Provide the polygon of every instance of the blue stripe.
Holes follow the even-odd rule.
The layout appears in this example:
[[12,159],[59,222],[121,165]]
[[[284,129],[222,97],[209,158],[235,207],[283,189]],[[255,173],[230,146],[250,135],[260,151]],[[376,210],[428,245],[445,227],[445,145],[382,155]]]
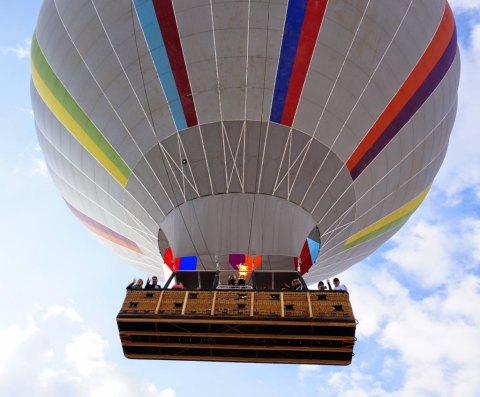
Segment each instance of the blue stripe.
[[177,270],[196,270],[197,262],[197,257],[195,256],[188,256],[186,257],[181,257],[180,260],[179,269]]
[[187,129],[187,125],[185,116],[179,95],[162,36],[152,0],[134,0],[135,5],[140,22],[149,48],[159,77],[161,82],[171,110],[177,130]]
[[275,85],[270,120],[280,124],[284,107],[296,54],[306,9],[307,4],[307,0],[290,0],[288,6],[280,56]]
[[317,242],[309,238],[307,238],[307,242],[309,247],[310,254],[312,262],[312,264],[315,262],[319,254],[320,248],[320,244]]

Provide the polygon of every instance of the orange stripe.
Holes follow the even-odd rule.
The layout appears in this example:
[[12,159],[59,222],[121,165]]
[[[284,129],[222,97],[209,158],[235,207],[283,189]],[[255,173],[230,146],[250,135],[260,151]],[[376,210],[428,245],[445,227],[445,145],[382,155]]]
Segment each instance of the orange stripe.
[[444,14],[437,30],[425,52],[404,83],[372,127],[348,160],[346,164],[350,172],[377,140],[392,121],[414,94],[436,65],[447,47],[449,43],[455,28],[455,24],[453,15],[449,5],[446,3]]

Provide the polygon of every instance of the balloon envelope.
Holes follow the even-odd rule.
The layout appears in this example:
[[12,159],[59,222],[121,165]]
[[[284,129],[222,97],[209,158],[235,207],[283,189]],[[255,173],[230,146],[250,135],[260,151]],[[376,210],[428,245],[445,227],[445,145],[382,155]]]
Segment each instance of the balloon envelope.
[[361,1],[293,0],[281,2],[182,0],[44,0],[32,42],[32,100],[38,137],[51,175],[68,205],[82,223],[123,258],[143,270],[164,278],[170,269],[206,269],[223,268],[300,269],[308,283],[336,274],[369,255],[397,231],[423,201],[443,160],[456,113],[458,79],[460,67],[454,18],[447,2],[438,0],[379,2]]

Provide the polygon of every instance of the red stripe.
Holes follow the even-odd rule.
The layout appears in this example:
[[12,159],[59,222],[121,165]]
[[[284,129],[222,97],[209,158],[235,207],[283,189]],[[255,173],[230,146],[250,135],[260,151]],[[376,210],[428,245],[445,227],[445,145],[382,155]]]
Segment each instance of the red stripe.
[[287,126],[291,126],[298,106],[300,96],[302,91],[317,39],[320,28],[325,12],[328,0],[309,0],[307,6],[305,13],[304,20],[293,67],[283,113],[281,123]]
[[391,101],[352,154],[346,164],[350,172],[374,144],[393,120],[412,97],[431,72],[440,59],[447,47],[455,30],[454,16],[447,2],[444,14],[437,30],[429,45],[415,67]]
[[180,268],[180,260],[181,258],[179,257],[177,258],[175,258],[174,263],[174,270],[177,270],[177,272]]
[[156,15],[166,49],[170,64],[174,77],[187,124],[190,127],[198,124],[192,93],[189,81],[177,26],[172,1],[170,0],[153,0]]
[[[300,256],[301,263],[300,264],[300,274],[302,275],[308,272],[312,265],[312,259],[310,253],[309,247],[307,241],[305,241]],[[298,257],[294,257],[294,262],[295,270],[298,270],[298,263],[299,259]]]
[[172,250],[170,247],[167,247],[165,251],[164,258],[164,263],[172,270],[173,270],[173,266],[172,264],[174,260],[174,258]]

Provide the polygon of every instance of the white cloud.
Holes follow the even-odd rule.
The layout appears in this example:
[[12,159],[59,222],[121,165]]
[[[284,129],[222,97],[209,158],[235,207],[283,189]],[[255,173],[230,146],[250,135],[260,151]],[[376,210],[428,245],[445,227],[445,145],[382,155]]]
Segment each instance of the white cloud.
[[11,53],[15,55],[18,59],[22,59],[28,57],[29,57],[30,54],[31,40],[24,40],[24,44],[18,44],[14,47],[10,47],[4,48],[1,49],[1,52],[6,53]]
[[425,220],[412,225],[408,224],[398,233],[391,239],[398,245],[385,254],[386,259],[402,268],[403,271],[407,271],[415,277],[414,281],[416,285],[420,284],[427,287],[437,286],[443,284],[451,275],[454,268],[454,260],[455,246],[457,237],[444,227],[437,224],[429,224]]
[[48,361],[53,353],[47,344],[42,344],[45,340],[40,333],[36,323],[33,318],[29,318],[27,324],[24,326],[14,324],[4,329],[0,329],[0,383],[7,380],[8,377],[17,375],[12,370],[12,366],[29,367],[33,363],[40,361]]
[[[174,389],[169,388],[162,391],[158,394],[158,397],[176,397],[176,393]],[[151,391],[154,392],[154,390]]]
[[[434,366],[444,362],[467,367],[475,364],[480,353],[480,342],[475,341],[478,331],[476,327],[480,325],[467,324],[459,315],[444,310],[445,299],[436,296],[419,302],[407,301],[392,307],[396,315],[391,317],[386,326],[382,331],[380,341],[385,348],[397,350],[404,361],[413,367]],[[466,304],[471,310],[475,310],[472,305]],[[453,343],[453,341],[460,341],[468,343]]]
[[353,268],[349,273],[348,283],[353,289],[350,298],[356,317],[360,319],[360,323],[357,327],[356,337],[363,339],[368,338],[376,335],[382,328],[389,317],[394,304],[408,298],[408,290],[407,286],[402,286],[393,276],[393,275],[385,270],[376,270],[360,264]]
[[99,333],[89,330],[77,336],[66,346],[65,353],[65,362],[69,367],[71,376],[80,377],[82,380],[82,392],[86,395],[95,397],[112,396],[123,396],[127,397],[133,395],[171,397],[175,397],[175,391],[169,388],[160,392],[153,383],[142,381],[131,376],[116,364],[107,360],[105,354],[109,344]]
[[[75,309],[57,305],[51,305],[39,321],[31,317],[25,325],[12,325],[0,331],[0,395],[32,395],[40,397],[47,397],[67,396],[71,397],[98,396],[129,397],[133,395],[139,395],[147,397],[176,397],[176,391],[170,387],[160,391],[155,384],[126,371],[117,364],[107,358],[108,342],[99,333],[80,324],[82,318]],[[75,336],[65,335],[71,329],[57,327],[52,328],[47,325],[53,316],[63,316],[70,319],[77,327],[74,332],[81,331]],[[67,342],[62,341],[67,336]]]
[[[439,211],[440,205],[433,199],[432,207],[437,209],[420,221],[410,222],[393,240],[392,247],[381,255],[377,255],[375,264],[360,263],[341,276],[350,289],[350,297],[355,315],[359,322],[356,335],[358,339],[351,367],[343,371],[322,372],[322,380],[327,383],[328,394],[323,387],[318,389],[318,396],[367,397],[453,396],[474,397],[478,395],[480,381],[476,374],[480,373],[480,333],[480,279],[478,272],[480,261],[480,219],[469,216],[459,221],[448,221],[455,210]],[[317,380],[317,370],[300,366],[298,376],[301,381]]]
[[41,373],[39,377],[40,384],[42,387],[46,387],[47,385],[52,379],[65,376],[68,376],[68,372],[66,370],[62,369],[58,370],[46,369],[41,372]]
[[470,253],[476,261],[480,262],[480,219],[466,218],[462,223],[463,228],[465,231],[464,236],[464,240],[469,249],[471,250]]
[[43,321],[54,316],[63,316],[70,320],[74,322],[83,322],[82,318],[75,309],[56,304],[49,306],[46,312],[43,316]]
[[472,10],[477,11],[475,10],[480,10],[480,0],[449,0],[449,4],[450,4],[453,10],[463,9],[464,10]]
[[28,173],[29,175],[34,177],[39,176],[48,176],[48,168],[45,161],[43,159],[33,158],[33,163]]
[[[356,355],[353,359],[352,366],[346,371],[333,372],[323,377],[329,386],[330,394],[325,394],[324,388],[318,392],[319,397],[325,395],[355,397],[371,397],[450,396],[477,397],[480,383],[477,375],[480,371],[480,342],[479,337],[480,315],[476,314],[480,303],[480,278],[473,276],[468,276],[462,288],[452,288],[438,291],[420,300],[405,296],[402,288],[393,293],[378,292],[378,296],[372,304],[354,305],[356,316],[360,321],[358,325]],[[380,325],[375,327],[375,331],[370,337],[361,332],[366,317],[380,309],[377,320]],[[352,281],[350,285],[351,294],[361,294],[365,291]],[[373,277],[376,270],[364,268],[363,274],[365,278]],[[364,350],[358,351],[360,345]]]
[[15,185],[20,184],[23,180],[25,183],[25,176],[34,178],[41,177],[46,177],[49,175],[48,168],[38,143],[34,145],[29,145],[16,155],[18,160],[11,174],[12,178],[10,182],[11,185]]
[[319,366],[315,365],[307,365],[303,364],[298,366],[298,377],[301,382],[305,381],[308,378],[313,376],[314,377],[318,376],[321,372],[321,368]]
[[58,396],[62,395],[72,397],[78,396],[82,395],[81,391],[82,379],[79,377],[74,377],[63,369],[58,370],[46,369],[39,374],[37,383],[34,394],[41,396]]
[[450,288],[446,298],[442,304],[442,309],[447,316],[456,316],[467,324],[480,324],[480,303],[480,278],[471,274],[463,276],[457,287]]
[[33,119],[34,117],[34,113],[32,108],[21,107],[17,107],[16,110],[17,110],[21,113],[26,114],[28,117]]
[[[408,397],[413,395],[446,397],[455,396],[477,397],[480,383],[476,374],[480,373],[480,310],[480,278],[478,274],[479,265],[480,219],[469,217],[455,221],[449,220],[454,208],[449,211],[439,211],[430,219],[409,223],[393,240],[393,246],[383,254],[386,261],[375,266],[357,265],[344,277],[351,292],[351,300],[356,317],[360,322],[357,328],[357,336],[361,342],[357,344],[351,372],[334,374],[327,377],[327,381],[335,391],[332,395],[351,396]],[[364,348],[368,341],[369,351],[358,351],[359,346]],[[434,202],[433,207],[440,208],[440,204]],[[405,285],[398,280],[407,280]]]
[[[471,143],[478,141],[478,132],[479,118],[478,111],[480,104],[478,93],[480,89],[480,75],[478,71],[480,67],[480,24],[473,26],[471,34],[471,46],[467,49],[460,45],[461,65],[457,116],[450,140],[446,158],[438,175],[434,186],[444,192],[454,204],[459,202],[461,192],[467,189],[476,189],[477,193],[480,182],[480,146]],[[474,3],[478,6],[479,1],[473,2],[459,2],[473,7]]]
[[74,337],[72,342],[66,346],[66,362],[73,365],[78,372],[83,375],[89,375],[98,370],[106,365],[103,358],[105,350],[108,346],[107,341],[103,340],[101,336],[97,333],[92,331],[88,331],[78,336]]
[[[335,394],[329,394],[332,395],[347,397],[375,397],[386,396],[389,394],[373,379],[375,378],[371,375],[355,369],[348,373],[338,372],[326,378],[327,388],[330,390],[335,391]],[[325,395],[324,390],[319,390],[319,395],[321,396]]]
[[25,325],[12,324],[7,327],[0,330],[0,395],[10,396],[11,395],[32,395],[31,390],[31,380],[35,379],[39,369],[48,364],[54,355],[54,351],[52,349],[47,336],[39,328],[34,318],[30,317]]

